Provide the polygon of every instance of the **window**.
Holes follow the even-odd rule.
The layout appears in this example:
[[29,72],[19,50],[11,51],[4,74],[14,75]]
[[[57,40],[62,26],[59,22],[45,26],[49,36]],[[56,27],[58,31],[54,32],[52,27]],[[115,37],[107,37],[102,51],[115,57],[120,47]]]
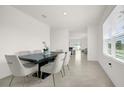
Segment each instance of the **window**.
[[115,44],[116,48],[116,57],[120,59],[124,60],[124,35],[117,37],[116,40],[116,46]]
[[104,52],[110,55],[111,55],[111,39],[106,39],[105,42],[106,50]]
[[111,57],[122,60],[124,63],[124,6],[116,6],[115,8],[106,20],[104,24],[103,25],[103,50],[104,54],[110,55]]
[[108,42],[108,53],[111,54],[111,42]]

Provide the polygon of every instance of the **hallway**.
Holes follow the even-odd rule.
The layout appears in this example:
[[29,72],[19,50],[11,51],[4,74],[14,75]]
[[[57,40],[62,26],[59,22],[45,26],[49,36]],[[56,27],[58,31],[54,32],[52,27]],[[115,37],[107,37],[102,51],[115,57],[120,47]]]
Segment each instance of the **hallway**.
[[[85,54],[81,54],[81,52],[80,51],[76,51],[76,55],[72,55],[71,58],[69,65],[70,67],[70,72],[67,67],[65,67],[66,73],[66,75],[62,78],[60,73],[55,75],[56,85],[58,87],[113,87],[114,85],[97,62],[91,62],[87,61],[86,55]],[[44,80],[43,80],[36,78],[28,78],[30,77],[25,78],[25,83],[22,82],[24,82],[24,78],[18,78],[16,77],[12,83],[12,86],[19,87],[23,87],[21,86],[28,87],[52,87],[53,85],[52,77],[50,75],[49,77]],[[2,86],[7,87],[9,83],[11,78],[9,77],[5,78],[0,80],[0,86],[2,87],[4,87]]]

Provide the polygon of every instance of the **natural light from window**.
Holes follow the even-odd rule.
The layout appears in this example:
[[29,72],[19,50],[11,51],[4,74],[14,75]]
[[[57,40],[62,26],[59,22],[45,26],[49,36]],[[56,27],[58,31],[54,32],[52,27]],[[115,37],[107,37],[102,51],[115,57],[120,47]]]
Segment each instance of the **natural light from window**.
[[119,60],[123,62],[124,62],[124,6],[116,6],[112,12],[111,13],[106,20],[103,25],[103,53]]

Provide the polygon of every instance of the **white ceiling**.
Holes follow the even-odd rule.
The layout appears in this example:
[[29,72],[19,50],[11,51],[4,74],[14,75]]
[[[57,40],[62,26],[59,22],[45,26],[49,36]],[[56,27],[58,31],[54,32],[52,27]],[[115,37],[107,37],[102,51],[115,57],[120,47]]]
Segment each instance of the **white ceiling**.
[[[16,8],[20,10],[29,15],[30,15],[38,20],[46,23],[52,27],[52,28],[61,29],[69,29],[71,31],[76,31],[77,29],[79,30],[83,30],[85,29],[87,25],[92,24],[97,24],[99,23],[102,16],[106,7],[107,6],[101,5],[66,5],[68,6],[64,5],[22,5],[20,6],[13,6]],[[64,16],[63,12],[67,12],[67,14],[68,15]],[[45,15],[46,17],[45,19],[42,15]]]

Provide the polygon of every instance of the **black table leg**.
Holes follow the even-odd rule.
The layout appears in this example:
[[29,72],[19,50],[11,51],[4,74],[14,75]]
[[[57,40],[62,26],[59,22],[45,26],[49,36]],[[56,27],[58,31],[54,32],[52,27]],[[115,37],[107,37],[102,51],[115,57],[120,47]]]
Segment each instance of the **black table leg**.
[[[44,79],[50,75],[49,73],[45,73],[44,71],[42,74],[42,78],[41,76],[41,72],[40,68],[46,64],[48,64],[48,61],[44,61],[44,62],[38,64],[38,78],[40,78]],[[53,60],[53,59],[52,58],[52,60]]]
[[44,79],[48,77],[50,75],[52,75],[50,73],[42,72],[42,77],[40,78]]
[[40,70],[41,64],[39,62],[38,67],[38,77],[41,78],[41,71]]

